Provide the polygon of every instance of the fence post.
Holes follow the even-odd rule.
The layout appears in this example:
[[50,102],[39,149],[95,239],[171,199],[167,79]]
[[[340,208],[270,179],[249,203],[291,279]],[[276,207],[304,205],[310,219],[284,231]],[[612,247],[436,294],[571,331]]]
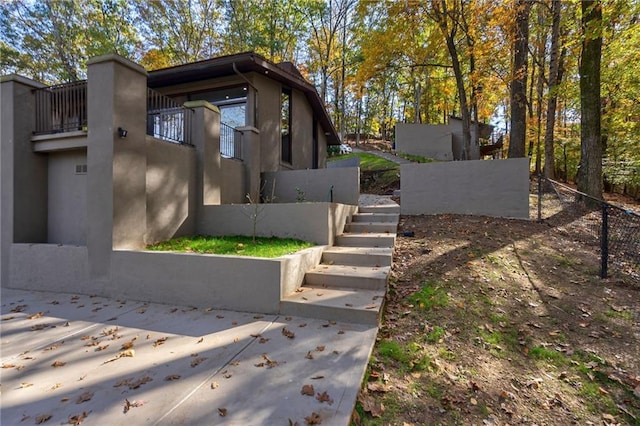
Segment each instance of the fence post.
[[606,278],[608,274],[608,211],[607,204],[602,201],[602,221],[601,244],[601,269],[600,278]]
[[538,222],[539,224],[542,220],[541,213],[542,193],[542,174],[540,173],[539,172],[538,177],[537,193],[538,195]]

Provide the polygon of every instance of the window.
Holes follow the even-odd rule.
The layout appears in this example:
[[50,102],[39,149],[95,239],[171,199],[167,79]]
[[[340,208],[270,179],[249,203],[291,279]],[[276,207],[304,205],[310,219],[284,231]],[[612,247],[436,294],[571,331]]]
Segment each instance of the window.
[[281,133],[281,158],[282,162],[292,164],[292,151],[291,128],[291,90],[289,89],[283,88],[281,96],[281,123],[280,127]]

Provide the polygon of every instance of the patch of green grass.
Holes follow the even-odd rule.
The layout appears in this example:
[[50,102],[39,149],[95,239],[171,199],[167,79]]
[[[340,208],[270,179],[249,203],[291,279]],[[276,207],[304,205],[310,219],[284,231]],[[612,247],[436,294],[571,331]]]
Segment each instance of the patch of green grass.
[[426,334],[426,341],[430,343],[435,343],[439,341],[445,336],[446,332],[444,328],[439,326],[435,326],[432,331]]
[[626,321],[632,321],[633,319],[633,313],[627,310],[617,311],[612,309],[608,309],[603,313],[608,317],[613,318],[617,318],[622,319]]
[[448,349],[443,348],[438,352],[438,356],[442,359],[448,361],[453,361],[457,358],[456,354],[452,351]]
[[565,355],[555,350],[546,348],[541,346],[537,346],[530,349],[528,353],[529,358],[533,359],[540,360],[548,361],[557,366],[565,365],[567,363],[567,359]]
[[393,169],[394,170],[399,170],[400,166],[397,164],[384,158],[378,156],[374,154],[366,153],[358,153],[354,153],[333,157],[328,161],[333,161],[346,159],[354,157],[360,157],[360,167],[361,171],[372,171]]
[[415,305],[422,309],[428,310],[439,307],[444,307],[448,306],[450,298],[444,288],[444,284],[433,281],[427,281],[424,285],[422,289],[410,296],[408,300]]
[[442,390],[440,389],[436,383],[432,381],[428,381],[425,386],[424,389],[425,393],[430,397],[439,400],[442,398],[443,394]]
[[156,251],[168,251],[198,253],[205,254],[233,255],[269,258],[273,258],[296,252],[303,249],[314,246],[315,244],[293,239],[289,239],[257,237],[254,244],[252,237],[244,236],[226,236],[222,237],[202,236],[176,238],[147,247],[147,250]]
[[570,267],[574,265],[574,262],[570,259],[562,255],[553,254],[552,257],[558,262],[560,266],[565,267]]
[[493,313],[489,313],[489,318],[493,324],[506,323],[508,322],[507,318],[505,315]]
[[437,160],[431,158],[410,154],[409,154],[402,152],[396,152],[397,156],[408,160],[417,163],[427,163],[436,162]]
[[388,361],[393,360],[400,364],[399,368],[409,371],[423,371],[430,368],[431,359],[432,358],[422,352],[424,352],[420,345],[414,342],[406,344],[401,344],[397,342],[388,340],[383,340],[378,343],[378,352],[381,357]]

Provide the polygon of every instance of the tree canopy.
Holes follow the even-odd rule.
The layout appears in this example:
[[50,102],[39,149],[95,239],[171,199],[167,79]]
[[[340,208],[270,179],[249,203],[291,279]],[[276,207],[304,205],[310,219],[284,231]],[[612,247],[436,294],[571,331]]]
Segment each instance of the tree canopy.
[[[580,163],[587,155],[581,151],[581,135],[584,129],[581,90],[585,54],[592,54],[593,41],[601,36],[600,100],[593,100],[602,118],[589,115],[588,122],[601,121],[599,144],[607,184],[640,185],[640,73],[636,72],[640,59],[640,3],[636,0],[604,0],[592,2],[541,0],[413,0],[398,2],[356,0],[93,0],[15,0],[0,2],[0,74],[17,73],[51,84],[85,78],[87,59],[111,51],[134,60],[150,70],[245,51],[254,51],[275,62],[292,61],[316,87],[340,132],[390,138],[395,122],[446,123],[450,115],[464,118],[465,144],[474,143],[466,133],[476,122],[493,123],[496,127],[489,144],[504,136],[503,156],[530,156],[536,169],[549,176],[575,181]],[[596,6],[603,19],[584,19]]]

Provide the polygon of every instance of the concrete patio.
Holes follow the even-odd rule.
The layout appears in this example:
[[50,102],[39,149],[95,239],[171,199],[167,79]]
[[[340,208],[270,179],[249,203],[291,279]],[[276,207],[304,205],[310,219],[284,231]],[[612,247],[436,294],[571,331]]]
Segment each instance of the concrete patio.
[[185,424],[270,425],[305,424],[306,417],[319,416],[323,425],[348,425],[376,335],[378,327],[315,319],[246,313],[145,303],[69,294],[2,289],[2,367],[0,371],[2,382],[2,424],[61,424],[76,416],[84,417],[82,425]]

